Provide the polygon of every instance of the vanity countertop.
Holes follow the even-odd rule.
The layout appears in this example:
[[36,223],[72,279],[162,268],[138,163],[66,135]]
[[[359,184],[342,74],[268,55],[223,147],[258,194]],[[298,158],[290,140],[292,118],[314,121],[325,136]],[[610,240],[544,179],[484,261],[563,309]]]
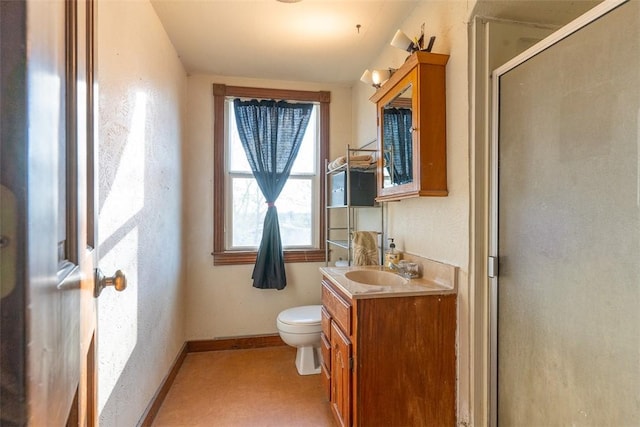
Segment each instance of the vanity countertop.
[[397,284],[385,286],[364,284],[348,279],[344,274],[350,271],[367,269],[370,270],[388,270],[381,266],[354,266],[350,267],[320,267],[320,271],[323,275],[348,296],[354,299],[365,298],[376,298],[410,296],[430,294],[455,294],[457,291],[455,277],[442,279],[442,277],[435,276],[429,277],[429,274],[424,274],[422,278],[407,279],[405,284]]

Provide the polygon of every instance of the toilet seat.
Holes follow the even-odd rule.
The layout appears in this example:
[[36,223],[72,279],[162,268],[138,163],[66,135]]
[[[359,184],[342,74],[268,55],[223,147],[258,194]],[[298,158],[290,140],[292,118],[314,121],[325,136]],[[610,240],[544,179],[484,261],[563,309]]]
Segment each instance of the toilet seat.
[[290,308],[283,311],[278,315],[277,320],[278,329],[284,332],[301,334],[310,333],[318,333],[321,329],[321,305],[312,305],[310,306],[303,306]]

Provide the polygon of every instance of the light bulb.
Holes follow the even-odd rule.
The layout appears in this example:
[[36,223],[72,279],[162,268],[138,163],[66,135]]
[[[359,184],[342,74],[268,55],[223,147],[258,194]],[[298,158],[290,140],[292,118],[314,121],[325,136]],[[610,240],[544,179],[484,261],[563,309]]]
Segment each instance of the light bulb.
[[391,75],[391,73],[389,69],[385,69],[383,70],[373,70],[372,75],[372,80],[374,85],[379,86],[381,85],[389,79]]

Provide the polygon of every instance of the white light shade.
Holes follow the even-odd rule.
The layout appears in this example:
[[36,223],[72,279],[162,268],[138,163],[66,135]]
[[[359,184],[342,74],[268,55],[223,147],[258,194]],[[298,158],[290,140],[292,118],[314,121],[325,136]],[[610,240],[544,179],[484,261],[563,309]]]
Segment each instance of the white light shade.
[[410,47],[414,44],[411,40],[407,35],[400,30],[397,30],[390,44],[395,47],[403,50],[410,51]]
[[368,69],[366,70],[365,70],[360,79],[360,81],[364,83],[369,85],[373,85],[372,74]]
[[372,80],[374,85],[380,85],[387,81],[390,77],[391,76],[391,72],[388,68],[384,70],[373,70],[372,75]]

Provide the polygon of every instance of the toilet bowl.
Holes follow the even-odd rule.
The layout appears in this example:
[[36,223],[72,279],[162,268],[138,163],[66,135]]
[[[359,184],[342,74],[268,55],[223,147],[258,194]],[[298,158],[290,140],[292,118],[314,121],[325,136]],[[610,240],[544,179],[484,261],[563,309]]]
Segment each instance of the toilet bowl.
[[280,336],[285,343],[289,345],[297,348],[296,360],[295,364],[298,372],[301,375],[317,374],[321,372],[321,357],[320,346],[321,340],[320,336],[321,330],[321,305],[310,305],[290,308],[280,312],[277,318],[277,326]]

